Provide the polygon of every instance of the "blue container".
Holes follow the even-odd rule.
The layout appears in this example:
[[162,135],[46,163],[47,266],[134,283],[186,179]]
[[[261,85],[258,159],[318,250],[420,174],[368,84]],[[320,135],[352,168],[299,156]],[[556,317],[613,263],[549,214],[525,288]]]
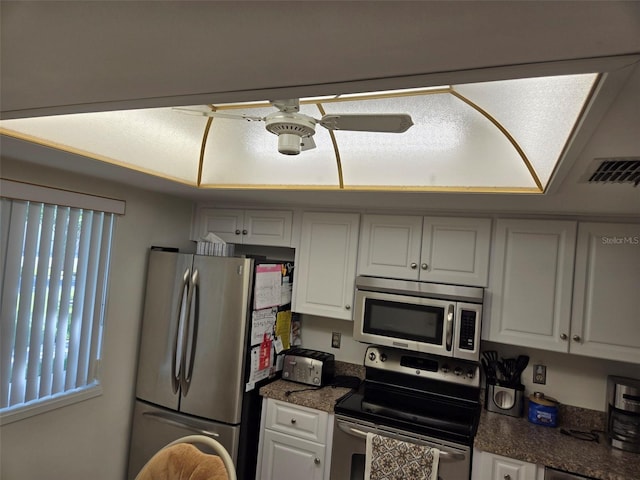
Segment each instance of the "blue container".
[[556,427],[558,422],[558,402],[554,399],[545,397],[543,393],[539,392],[534,392],[529,398],[528,420],[532,423],[539,425],[551,427]]

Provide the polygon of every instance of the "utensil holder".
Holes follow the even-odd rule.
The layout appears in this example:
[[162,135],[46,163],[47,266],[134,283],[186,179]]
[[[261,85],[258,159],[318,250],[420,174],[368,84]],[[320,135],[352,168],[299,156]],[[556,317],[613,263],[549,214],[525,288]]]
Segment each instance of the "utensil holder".
[[523,414],[524,400],[524,385],[519,385],[516,387],[508,387],[497,384],[487,383],[485,391],[485,407],[488,411],[515,417],[521,417]]

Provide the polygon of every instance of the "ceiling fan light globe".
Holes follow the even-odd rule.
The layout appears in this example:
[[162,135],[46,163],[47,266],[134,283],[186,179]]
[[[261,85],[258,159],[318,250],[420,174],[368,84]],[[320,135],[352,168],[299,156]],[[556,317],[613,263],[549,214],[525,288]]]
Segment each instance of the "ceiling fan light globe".
[[278,137],[278,150],[281,154],[292,155],[299,155],[301,148],[301,137],[297,135],[293,134],[280,134]]

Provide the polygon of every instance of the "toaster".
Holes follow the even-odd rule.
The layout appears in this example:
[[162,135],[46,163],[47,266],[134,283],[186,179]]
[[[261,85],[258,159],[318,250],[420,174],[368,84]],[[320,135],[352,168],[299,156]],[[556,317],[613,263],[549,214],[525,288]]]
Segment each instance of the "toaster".
[[333,354],[314,350],[299,348],[289,350],[285,353],[282,374],[282,378],[291,381],[314,386],[323,386],[329,384],[333,379],[335,372],[335,358]]

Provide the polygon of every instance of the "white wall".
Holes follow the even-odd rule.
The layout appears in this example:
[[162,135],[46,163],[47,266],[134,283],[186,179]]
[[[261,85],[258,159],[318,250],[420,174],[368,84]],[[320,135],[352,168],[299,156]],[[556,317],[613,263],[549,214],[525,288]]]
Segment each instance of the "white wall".
[[[500,356],[505,358],[516,357],[521,354],[530,356],[530,361],[521,378],[527,395],[535,391],[540,391],[564,404],[602,411],[606,410],[606,381],[608,375],[615,375],[640,378],[640,366],[622,362],[598,359],[571,354],[567,354],[501,344],[483,341],[481,349],[486,350],[497,350]],[[337,360],[363,365],[366,345],[354,340],[352,334],[353,322],[306,315],[302,315],[302,343],[304,347],[333,353]],[[544,364],[547,368],[546,385],[533,384],[533,364]],[[331,348],[331,335],[333,331],[342,333],[342,344],[340,349]]]
[[7,480],[65,479],[72,480],[120,480],[125,477],[140,322],[142,310],[148,248],[152,245],[176,246],[181,248],[191,248],[192,244],[188,240],[193,204],[188,201],[30,164],[22,164],[2,158],[2,177],[117,198],[126,201],[126,214],[117,219],[114,235],[110,282],[105,324],[101,377],[103,392],[101,396],[0,427],[0,478]]

